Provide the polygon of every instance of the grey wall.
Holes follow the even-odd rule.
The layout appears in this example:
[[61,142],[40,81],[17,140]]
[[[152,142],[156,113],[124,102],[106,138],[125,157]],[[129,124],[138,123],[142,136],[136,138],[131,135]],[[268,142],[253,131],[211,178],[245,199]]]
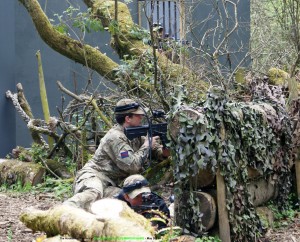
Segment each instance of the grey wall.
[[14,40],[15,42],[15,35],[14,28],[15,24],[14,13],[14,1],[8,0],[1,0],[0,3],[0,157],[4,157],[7,153],[7,151],[12,149],[16,145],[15,115],[15,111],[11,104],[7,100],[5,96],[5,92],[9,89],[13,89],[15,85],[14,79],[15,59],[14,55],[15,51]]
[[[195,47],[201,41],[205,33],[210,33],[207,38],[203,41],[205,50],[208,53],[212,53],[215,49],[214,47],[218,45],[224,38],[224,34],[230,31],[233,27],[235,23],[234,14],[234,6],[228,3],[226,4],[229,16],[227,20],[224,9],[220,0],[200,0],[198,4],[193,9],[193,13],[188,20],[191,31],[189,37]],[[249,48],[250,30],[250,0],[243,0],[241,1],[233,0],[236,4],[238,1],[237,7],[238,29],[229,37],[229,41],[225,42],[227,50],[231,53],[220,58],[221,63],[224,64],[224,72],[231,72],[240,62],[248,52]],[[249,65],[250,55],[243,64],[243,66]],[[220,27],[222,25],[225,27],[216,29],[217,23]],[[217,31],[208,31],[213,29]],[[209,22],[205,20],[209,18]],[[229,28],[225,28],[227,24]]]

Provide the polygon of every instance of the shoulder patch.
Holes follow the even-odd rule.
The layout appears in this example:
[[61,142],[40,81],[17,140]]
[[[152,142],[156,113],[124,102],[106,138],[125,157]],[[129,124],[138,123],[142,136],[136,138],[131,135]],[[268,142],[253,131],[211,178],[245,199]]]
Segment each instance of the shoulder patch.
[[129,155],[128,151],[125,151],[120,153],[122,159],[123,158],[129,157]]

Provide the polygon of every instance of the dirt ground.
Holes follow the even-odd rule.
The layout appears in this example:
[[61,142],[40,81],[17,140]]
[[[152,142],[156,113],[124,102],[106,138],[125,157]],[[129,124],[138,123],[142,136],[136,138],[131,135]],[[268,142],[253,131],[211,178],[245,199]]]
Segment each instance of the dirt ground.
[[55,199],[52,195],[42,194],[38,195],[28,194],[12,194],[0,193],[0,242],[28,242],[35,241],[36,238],[42,235],[40,232],[36,233],[32,233],[32,230],[27,228],[19,219],[20,212],[28,207],[34,206],[41,209],[47,209],[56,204],[61,203]]
[[[0,193],[0,242],[31,242],[42,235],[40,232],[34,233],[29,229],[22,224],[19,220],[19,216],[22,210],[28,207],[33,206],[42,209],[47,209],[62,202],[56,200],[54,196],[50,194],[42,194],[34,195],[29,193],[23,194]],[[300,242],[300,213],[298,213],[293,224],[279,230],[269,230],[265,237],[263,241],[268,242]]]

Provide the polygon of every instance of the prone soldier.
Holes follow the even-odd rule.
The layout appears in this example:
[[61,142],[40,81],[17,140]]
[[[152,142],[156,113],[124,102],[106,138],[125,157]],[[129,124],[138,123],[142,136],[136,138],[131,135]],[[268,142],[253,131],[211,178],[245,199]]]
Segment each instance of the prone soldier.
[[151,221],[152,225],[158,230],[167,227],[170,217],[170,212],[164,200],[160,196],[153,192],[152,193],[148,182],[142,175],[137,174],[129,176],[125,179],[123,189],[114,197],[125,202],[136,212],[142,215]]

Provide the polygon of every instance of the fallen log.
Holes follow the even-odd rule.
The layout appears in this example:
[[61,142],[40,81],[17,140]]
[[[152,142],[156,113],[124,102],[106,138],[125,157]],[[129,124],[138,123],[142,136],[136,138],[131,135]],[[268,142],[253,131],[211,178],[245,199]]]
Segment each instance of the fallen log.
[[[255,180],[250,180],[248,186],[247,184],[247,189],[250,195],[250,200],[254,206],[255,207],[261,206],[262,205],[269,201],[269,200],[276,199],[278,195],[278,185],[271,182],[271,177],[267,180],[263,178],[258,178]],[[210,194],[214,199],[217,204],[217,193],[216,189],[204,189],[203,192]]]
[[195,189],[199,189],[207,187],[214,184],[215,182],[216,174],[210,169],[199,169],[198,174],[198,175],[192,178],[191,181],[191,182],[195,188]]
[[26,226],[34,231],[44,231],[49,237],[59,235],[68,235],[72,238],[86,241],[103,241],[107,240],[112,241],[117,241],[124,240],[125,237],[138,238],[142,240],[145,238],[153,238],[154,234],[154,230],[147,219],[136,213],[125,203],[119,200],[105,198],[107,199],[102,199],[93,204],[91,209],[95,214],[89,213],[82,209],[65,205],[56,206],[48,210],[44,211],[31,208],[26,209],[21,215],[20,219]]
[[[196,233],[200,233],[199,234],[203,231],[207,231],[212,228],[215,223],[216,219],[216,212],[217,212],[215,200],[214,199],[210,194],[202,192],[195,191],[192,196],[196,196],[199,201],[200,206],[199,208],[200,212],[202,215],[199,219],[199,224],[202,223],[200,224],[204,227],[198,227],[198,225],[196,224],[190,224],[191,230]],[[177,225],[181,227],[185,226],[181,223],[185,223],[181,215],[180,210],[185,206],[186,202],[189,198],[189,194],[188,192],[184,192],[179,198],[175,200],[175,220]],[[192,216],[192,213],[189,215]]]
[[[212,171],[212,170],[208,168],[209,169],[199,169],[198,175],[194,177],[192,177],[191,182],[194,188],[197,189],[201,189],[206,188],[215,184],[216,180],[216,173]],[[251,167],[247,167],[248,175],[249,180],[255,180],[262,177],[262,176],[261,172],[257,169]]]
[[248,191],[250,194],[250,199],[255,207],[259,206],[267,202],[272,199],[276,198],[278,194],[278,185],[276,185],[271,182],[271,177],[267,180],[263,179],[265,178],[260,178],[260,179],[250,182],[248,186],[247,187]]
[[0,184],[5,184],[10,185],[14,184],[20,181],[22,185],[29,184],[33,186],[37,185],[43,181],[43,177],[45,173],[45,168],[44,168],[39,164],[32,162],[23,162],[18,160],[8,159],[0,159]]

